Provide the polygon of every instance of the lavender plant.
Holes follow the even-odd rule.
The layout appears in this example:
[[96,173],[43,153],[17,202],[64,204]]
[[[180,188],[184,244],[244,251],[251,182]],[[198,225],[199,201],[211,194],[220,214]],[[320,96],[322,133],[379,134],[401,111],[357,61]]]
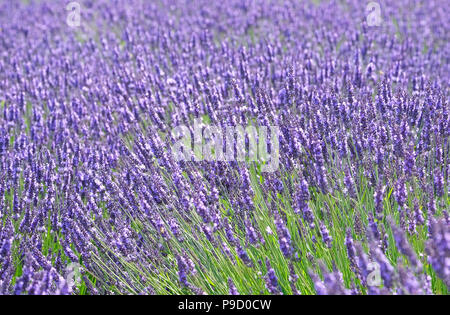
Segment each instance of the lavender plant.
[[[439,0],[379,2],[382,16],[374,17],[360,1],[182,0],[129,1],[79,0],[75,11],[66,11],[66,3],[58,1],[0,1],[0,294],[448,294],[450,284],[449,175],[449,22]],[[203,151],[186,152],[185,159],[176,159],[171,148],[180,140],[173,130],[186,125],[184,136],[202,141],[211,128],[278,126],[279,144],[271,134],[267,152],[279,155],[278,169],[267,171],[265,161],[235,157],[228,161],[201,158]],[[240,139],[235,135],[223,139],[223,148],[240,148]],[[240,149],[252,152],[252,138],[247,134]]]

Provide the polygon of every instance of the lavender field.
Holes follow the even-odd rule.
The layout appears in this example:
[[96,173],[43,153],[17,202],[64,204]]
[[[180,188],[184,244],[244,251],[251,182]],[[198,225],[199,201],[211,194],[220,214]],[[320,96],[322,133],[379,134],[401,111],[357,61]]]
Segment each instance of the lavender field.
[[0,295],[95,295],[99,294],[216,295],[348,295],[401,295],[405,294],[448,295],[450,286],[450,195],[449,182],[450,126],[449,85],[450,81],[449,2],[437,0],[360,1],[234,0],[79,0],[75,2],[55,0],[0,0]]

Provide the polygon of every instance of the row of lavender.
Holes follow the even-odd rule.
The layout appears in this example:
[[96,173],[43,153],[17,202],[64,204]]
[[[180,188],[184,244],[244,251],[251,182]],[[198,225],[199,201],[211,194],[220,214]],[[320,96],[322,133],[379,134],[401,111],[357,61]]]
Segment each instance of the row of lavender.
[[[368,26],[366,7],[358,1],[315,2],[258,0],[202,1],[87,1],[80,1],[80,27],[68,26],[66,4],[54,1],[0,1],[0,294],[204,294],[447,294],[450,285],[449,174],[449,25],[439,1],[400,1],[380,4],[382,19],[378,26]],[[260,163],[175,161],[169,149],[176,140],[170,132],[178,125],[192,126],[195,118],[215,126],[278,126],[280,130],[280,168],[274,173],[262,173]],[[81,281],[73,281],[75,266],[81,266]]]

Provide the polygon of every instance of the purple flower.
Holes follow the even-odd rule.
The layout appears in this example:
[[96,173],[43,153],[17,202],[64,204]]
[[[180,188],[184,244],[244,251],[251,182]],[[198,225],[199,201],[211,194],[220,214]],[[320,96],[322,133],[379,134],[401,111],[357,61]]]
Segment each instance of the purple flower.
[[183,258],[180,256],[177,257],[178,269],[178,275],[180,283],[184,286],[187,287],[190,285],[187,280],[187,265]]
[[268,259],[266,257],[266,263],[267,273],[265,277],[266,285],[267,290],[272,294],[278,294],[281,292],[280,291],[278,283],[278,279],[273,268],[272,268]]
[[279,246],[285,257],[289,258],[292,255],[291,238],[290,234],[288,230],[280,216],[277,213],[275,216],[275,223],[277,231],[279,242]]
[[399,207],[403,207],[405,205],[407,197],[406,187],[404,179],[399,179],[396,184],[395,188],[394,193],[395,198],[399,206]]
[[228,282],[229,292],[230,295],[239,295],[239,293],[233,282],[231,278],[228,278]]
[[450,288],[450,264],[449,260],[450,254],[450,231],[449,226],[444,219],[437,220],[439,221],[433,220],[431,227],[432,229],[430,239],[427,243],[426,247],[426,251],[428,255],[428,260],[431,265],[436,273],[444,282]]
[[246,251],[238,244],[236,247],[236,250],[239,258],[249,267],[251,267],[253,264]]
[[332,239],[326,226],[321,222],[320,223],[320,229],[322,237],[323,242],[325,243],[328,248],[331,248],[332,246]]
[[415,269],[415,270],[420,271],[422,267],[422,265],[418,259],[417,258],[416,254],[413,249],[409,243],[403,230],[399,229],[393,222],[392,219],[390,223],[397,249],[404,255],[407,257],[411,264]]

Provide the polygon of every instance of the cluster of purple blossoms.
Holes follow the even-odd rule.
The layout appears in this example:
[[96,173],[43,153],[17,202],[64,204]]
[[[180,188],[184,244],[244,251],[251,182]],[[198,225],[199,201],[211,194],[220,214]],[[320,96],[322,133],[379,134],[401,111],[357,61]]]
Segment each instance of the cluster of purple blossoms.
[[[382,2],[382,18],[377,26],[369,22],[365,5],[359,1],[183,0],[78,1],[81,10],[69,13],[61,1],[0,1],[0,294],[404,294],[448,294],[450,271],[449,257],[450,135],[448,19],[439,0]],[[194,154],[182,162],[175,158],[171,147],[180,140],[175,127],[186,126],[192,143],[200,120],[202,136],[210,125],[218,128],[278,126],[279,148],[271,135],[269,152],[279,154],[279,167],[273,173],[263,172],[264,160],[200,161]],[[224,147],[240,147],[238,134],[219,142]],[[79,26],[68,22],[78,13]],[[251,150],[251,141],[246,134],[245,149]]]

